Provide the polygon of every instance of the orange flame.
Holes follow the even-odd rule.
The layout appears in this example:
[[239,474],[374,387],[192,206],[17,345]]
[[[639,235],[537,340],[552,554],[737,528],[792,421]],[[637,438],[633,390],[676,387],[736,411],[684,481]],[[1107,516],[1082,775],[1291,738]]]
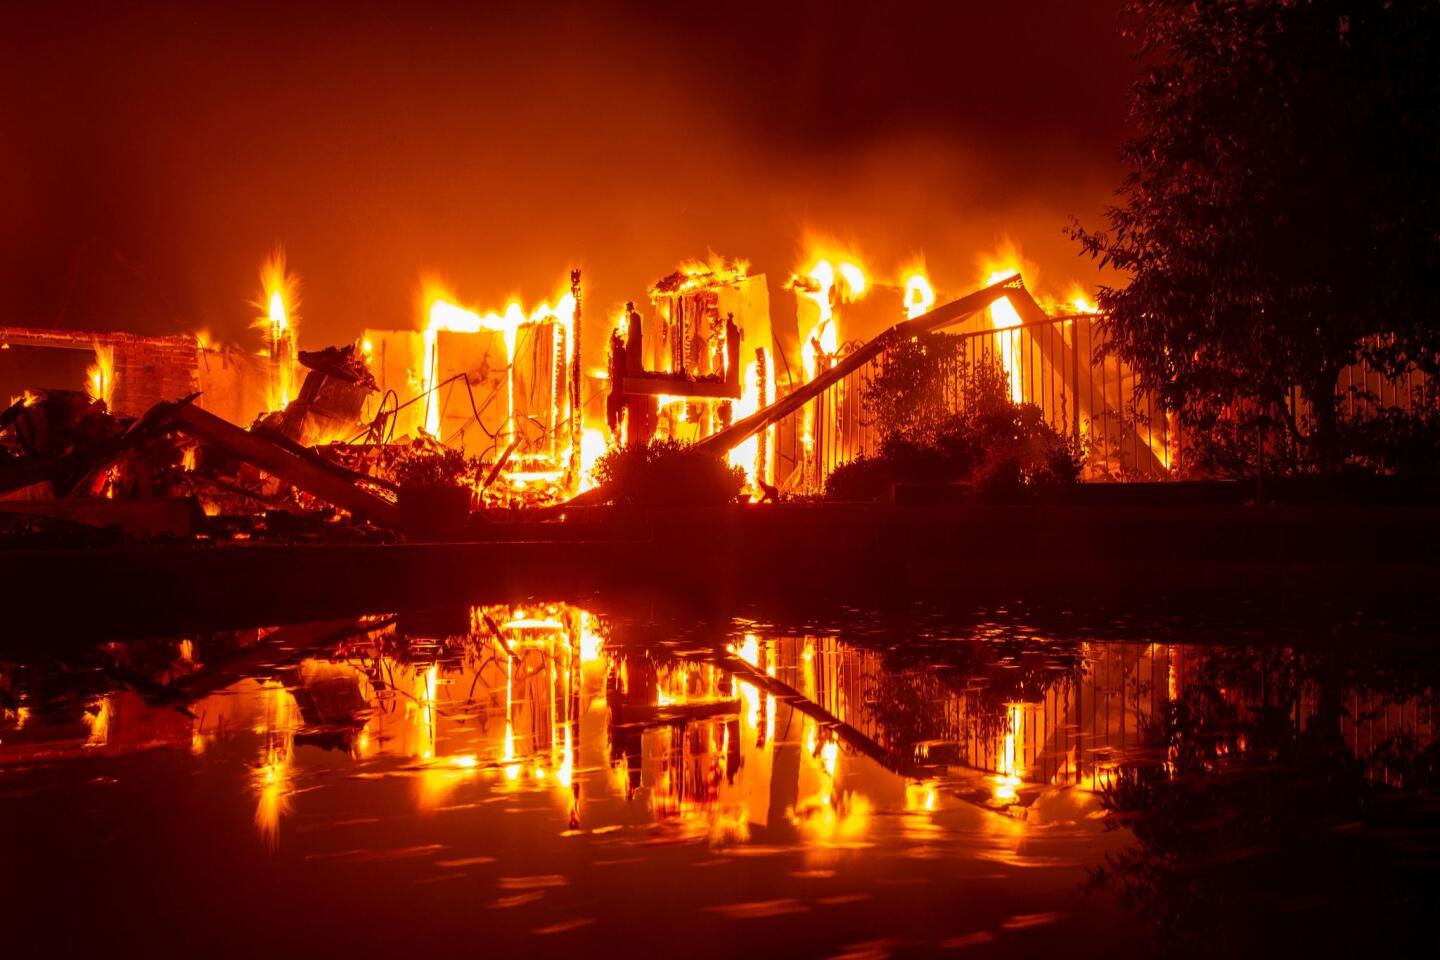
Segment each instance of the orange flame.
[[483,314],[457,305],[450,293],[431,280],[424,283],[424,298],[426,323],[423,333],[424,348],[422,390],[427,397],[425,431],[432,436],[438,436],[440,428],[440,407],[430,395],[435,388],[438,374],[438,334],[442,332],[475,333],[486,331],[501,332],[505,343],[507,370],[507,412],[510,433],[514,431],[514,402],[513,365],[520,328],[554,322],[565,330],[566,365],[572,362],[574,298],[568,291],[559,297],[553,307],[544,303],[528,314],[514,300],[507,305],[503,314],[489,313]]
[[294,392],[295,334],[298,317],[296,310],[299,304],[298,295],[300,282],[298,276],[288,271],[283,249],[276,249],[261,266],[262,299],[254,304],[265,312],[253,325],[266,334],[265,352],[272,358],[273,374],[269,402],[271,409],[280,409],[287,405]]
[[[1022,331],[1015,329],[1022,325],[1021,318],[1008,298],[1001,298],[990,304],[989,313],[992,327],[997,330],[1013,330],[998,336],[1002,365],[1009,381],[1012,401],[1018,404],[1024,402],[1021,347]],[[1015,245],[1007,239],[1002,243],[999,252],[981,261],[985,287],[992,285],[1018,273],[1033,279],[1037,271],[1032,264],[1025,260]]]
[[802,339],[802,355],[806,380],[814,379],[820,357],[831,355],[838,351],[840,341],[838,322],[834,316],[834,307],[838,304],[857,301],[863,297],[868,288],[867,277],[863,269],[851,260],[843,260],[833,264],[829,258],[819,258],[801,274],[792,278],[791,285],[798,295],[811,299],[817,305],[818,317],[816,324]]
[[907,319],[913,319],[923,315],[931,310],[936,301],[936,295],[928,279],[923,273],[915,272],[906,277],[904,284],[904,303]]
[[94,348],[96,362],[86,369],[86,390],[92,400],[104,402],[108,408],[113,405],[114,369],[115,351],[113,346],[104,346],[96,342]]

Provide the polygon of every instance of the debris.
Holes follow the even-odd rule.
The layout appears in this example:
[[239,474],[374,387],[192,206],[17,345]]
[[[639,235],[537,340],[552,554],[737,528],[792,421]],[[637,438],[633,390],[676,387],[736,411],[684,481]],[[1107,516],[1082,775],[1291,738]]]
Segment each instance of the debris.
[[169,416],[177,426],[204,443],[215,446],[230,456],[256,467],[320,499],[333,504],[358,518],[385,528],[396,529],[400,527],[399,511],[395,505],[361,488],[349,480],[307,458],[298,456],[278,443],[252,432],[248,432],[189,403],[170,404]]

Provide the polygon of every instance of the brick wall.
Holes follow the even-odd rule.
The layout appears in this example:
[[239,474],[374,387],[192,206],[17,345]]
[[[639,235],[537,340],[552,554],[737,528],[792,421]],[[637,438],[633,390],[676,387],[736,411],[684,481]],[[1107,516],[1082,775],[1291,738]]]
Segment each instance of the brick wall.
[[114,346],[113,405],[115,412],[124,415],[138,416],[158,402],[183,398],[199,390],[197,361],[198,353],[194,339],[189,337],[137,338],[114,339],[103,335],[96,339],[100,344]]
[[[113,411],[123,415],[138,416],[160,401],[180,399],[199,390],[197,343],[192,335],[158,337],[119,333],[101,333],[35,328],[0,327],[0,343],[88,352],[92,357],[97,346],[113,348],[114,362],[111,385]],[[70,389],[85,389],[84,382],[76,382]]]

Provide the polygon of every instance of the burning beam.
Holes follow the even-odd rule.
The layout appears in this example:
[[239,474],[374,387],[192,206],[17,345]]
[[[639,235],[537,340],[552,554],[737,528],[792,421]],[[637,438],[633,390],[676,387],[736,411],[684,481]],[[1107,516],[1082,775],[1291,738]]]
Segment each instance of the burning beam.
[[401,525],[397,506],[359,488],[349,481],[294,454],[273,442],[244,430],[189,403],[180,403],[168,414],[174,423],[203,443],[208,443],[360,518],[384,527],[395,529]]
[[1017,273],[959,299],[943,305],[919,316],[903,321],[871,340],[801,387],[759,411],[700,441],[696,447],[716,454],[727,451],[756,433],[795,411],[829,387],[872,359],[891,343],[950,326],[987,307],[993,302],[1006,296],[1007,289],[1023,282]]

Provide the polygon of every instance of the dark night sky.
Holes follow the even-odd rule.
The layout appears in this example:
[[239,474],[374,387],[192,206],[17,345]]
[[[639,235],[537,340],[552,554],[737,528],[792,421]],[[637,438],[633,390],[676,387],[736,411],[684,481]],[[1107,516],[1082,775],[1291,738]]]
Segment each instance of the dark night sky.
[[1118,0],[994,4],[633,4],[247,3],[243,5],[7,2],[1,15],[0,243],[9,323],[160,332],[206,328],[228,340],[244,339],[261,259],[279,241],[303,279],[302,346],[352,338],[361,326],[414,327],[419,275],[439,274],[470,304],[497,309],[514,293],[530,305],[555,293],[572,264],[586,268],[588,307],[606,314],[685,258],[715,252],[746,257],[778,280],[797,265],[808,231],[849,242],[883,275],[923,252],[940,287],[957,292],[975,281],[980,258],[1008,234],[1039,267],[1038,287],[1056,293],[1096,275],[1061,232],[1071,212],[1093,223],[1120,176],[1113,155],[1124,133],[1124,93],[1135,66],[1116,30]]

